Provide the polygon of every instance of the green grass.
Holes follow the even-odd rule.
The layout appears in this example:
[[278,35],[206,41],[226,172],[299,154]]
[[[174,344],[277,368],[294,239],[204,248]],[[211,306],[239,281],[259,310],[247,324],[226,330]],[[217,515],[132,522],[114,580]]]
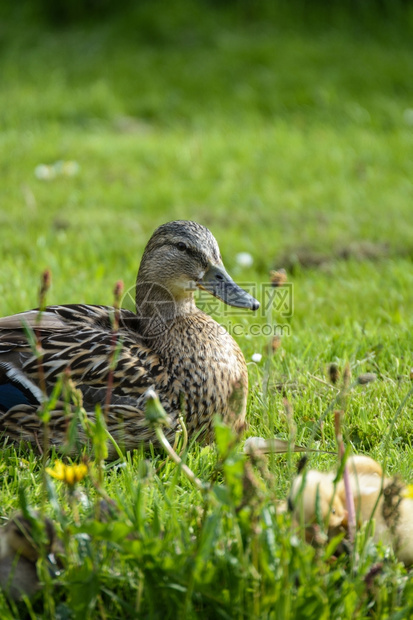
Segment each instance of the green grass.
[[[227,269],[238,281],[267,283],[270,270],[288,264],[294,292],[294,315],[288,322],[291,332],[274,355],[268,356],[268,337],[247,335],[247,326],[267,319],[244,314],[232,319],[220,308],[215,317],[223,323],[236,319],[246,331],[238,339],[250,369],[249,435],[289,437],[289,423],[282,401],[286,395],[292,405],[298,443],[309,444],[315,425],[338,392],[326,383],[328,364],[350,365],[354,377],[366,371],[378,373],[377,382],[350,390],[344,423],[346,440],[356,452],[365,452],[386,463],[387,470],[412,483],[412,400],[405,403],[387,443],[390,422],[411,387],[413,332],[413,120],[412,47],[408,12],[402,26],[373,15],[358,24],[349,20],[311,24],[285,17],[279,20],[245,15],[245,7],[223,12],[189,3],[157,15],[145,5],[111,21],[56,30],[24,20],[0,31],[2,55],[1,121],[0,299],[3,316],[36,306],[39,276],[47,266],[54,276],[48,303],[111,303],[114,283],[122,277],[127,288],[133,286],[141,254],[152,231],[168,219],[189,218],[208,226],[218,239]],[[255,618],[407,618],[411,614],[412,578],[387,549],[358,541],[359,558],[328,559],[329,549],[313,549],[291,533],[289,520],[275,514],[275,498],[286,497],[296,460],[275,456],[259,469],[244,470],[234,450],[219,471],[214,491],[205,498],[161,455],[148,459],[146,470],[138,453],[122,467],[107,465],[102,485],[119,510],[102,526],[94,515],[95,491],[87,478],[74,501],[58,482],[55,500],[46,508],[66,537],[67,565],[55,584],[50,580],[32,607],[21,602],[17,610],[0,601],[1,617],[100,618]],[[0,468],[2,479],[0,510],[4,519],[21,504],[21,489],[32,507],[42,504],[42,464],[34,456],[5,448]],[[186,462],[202,480],[216,476],[217,448],[193,446]],[[46,181],[35,178],[35,167],[71,159],[80,165],[79,175]],[[314,441],[319,448],[336,449],[331,412]],[[234,256],[244,250],[255,258],[251,269],[239,268]],[[311,456],[311,465],[325,469],[334,466],[334,456]],[[305,249],[306,256],[322,255],[326,258],[319,267],[297,261]],[[369,260],[359,248],[366,240],[377,250]],[[384,564],[372,582],[366,576],[377,561]],[[264,354],[260,364],[250,360],[256,352]],[[75,525],[73,500],[81,516]],[[349,260],[341,259],[343,248],[350,252]]]

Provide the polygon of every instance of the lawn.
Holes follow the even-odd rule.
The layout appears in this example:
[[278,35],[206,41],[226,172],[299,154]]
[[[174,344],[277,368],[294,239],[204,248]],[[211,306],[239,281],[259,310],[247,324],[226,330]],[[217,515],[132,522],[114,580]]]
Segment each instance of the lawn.
[[[243,326],[238,340],[249,366],[248,434],[287,439],[293,431],[299,444],[336,451],[332,409],[343,409],[345,443],[356,453],[369,454],[384,464],[387,471],[413,483],[412,419],[411,378],[413,339],[413,48],[409,7],[402,15],[332,13],[319,20],[302,11],[295,18],[279,5],[266,13],[239,3],[225,9],[193,1],[153,10],[146,2],[105,19],[58,28],[19,10],[1,27],[0,152],[1,187],[0,232],[2,316],[37,306],[40,275],[48,267],[53,275],[47,303],[112,303],[114,282],[122,278],[127,289],[133,286],[144,245],[157,225],[172,219],[192,219],[209,227],[219,242],[225,265],[236,281],[256,285],[262,302],[273,269],[285,268],[293,290],[293,313],[288,318],[268,307],[265,313],[229,315],[220,304],[213,317],[230,328],[236,323]],[[285,498],[296,470],[296,456],[273,456],[253,466],[241,457],[242,444],[232,445],[226,429],[217,425],[218,446],[190,445],[185,461],[201,480],[212,483],[212,491],[200,492],[163,453],[130,455],[85,478],[72,493],[62,482],[43,482],[44,463],[35,455],[6,446],[1,461],[0,517],[5,520],[18,506],[40,507],[46,498],[45,511],[55,521],[65,548],[66,566],[53,580],[42,562],[38,563],[46,587],[31,601],[14,603],[0,597],[0,618],[376,618],[409,618],[413,607],[413,579],[387,547],[374,545],[360,534],[353,554],[335,558],[332,546],[313,548],[292,530],[289,516],[276,514],[276,500]],[[352,386],[343,400],[327,376],[329,364],[351,369]],[[264,325],[286,327],[280,347],[273,353]],[[310,467],[333,468],[335,455],[310,454]],[[100,493],[116,503],[106,520],[95,512]],[[366,385],[355,385],[358,375],[373,371],[377,380]],[[236,256],[243,251],[252,255],[253,265],[243,268]]]

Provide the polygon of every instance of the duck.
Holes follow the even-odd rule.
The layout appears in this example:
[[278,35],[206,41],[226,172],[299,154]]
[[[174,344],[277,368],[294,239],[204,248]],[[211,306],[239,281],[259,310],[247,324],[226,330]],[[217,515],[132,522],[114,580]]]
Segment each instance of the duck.
[[40,582],[36,567],[37,561],[42,555],[42,543],[44,555],[47,559],[47,565],[50,570],[56,565],[56,560],[54,553],[60,549],[54,526],[51,520],[47,518],[42,519],[37,512],[32,517],[24,516],[21,512],[17,512],[10,518],[6,524],[0,528],[0,589],[15,600],[19,600],[25,595],[30,597],[40,589]]
[[[370,521],[374,521],[374,526],[370,532],[375,543],[381,543],[392,548],[397,559],[408,567],[413,566],[413,498],[409,496],[406,486],[397,476],[392,478],[385,476],[381,465],[369,456],[363,455],[356,455],[348,459],[351,489],[353,494],[358,528],[367,525]],[[337,486],[337,494],[340,501],[345,503],[345,491],[344,484],[341,479]]]
[[[297,475],[293,480],[288,501],[294,520],[298,525],[302,521],[306,526],[316,523],[318,518],[326,525],[327,529],[333,532],[340,526],[348,526],[348,517],[344,479],[337,480],[336,470],[324,472],[317,470],[311,469],[304,473]],[[379,463],[367,455],[351,455],[347,461],[352,491],[356,500],[359,482],[363,487],[363,481],[369,481],[374,480],[374,486],[380,486],[382,474],[382,469]],[[356,506],[360,509],[360,503],[356,501]]]
[[[169,427],[164,431],[169,441],[174,438],[183,416],[189,436],[205,443],[213,441],[213,418],[217,414],[240,433],[245,426],[248,380],[247,366],[240,348],[225,328],[196,306],[194,292],[200,289],[233,307],[256,311],[260,302],[233,281],[224,266],[217,241],[209,229],[194,221],[178,220],[165,223],[156,229],[145,247],[138,271],[135,290],[135,312],[122,307],[83,304],[55,305],[23,312],[0,319],[0,432],[12,442],[27,442],[36,451],[43,451],[43,426],[38,415],[64,372],[80,394],[82,405],[88,417],[94,419],[96,407],[102,408],[109,433],[125,451],[156,443],[154,431],[145,420],[145,393],[154,389],[169,418]],[[67,444],[70,414],[66,403],[58,395],[49,414],[48,433],[49,443],[58,449]],[[84,427],[78,423],[78,450],[89,442]],[[109,456],[116,456],[114,446],[109,441]],[[33,333],[38,344],[34,347],[27,332]]]
[[325,526],[328,536],[332,537],[343,527],[347,516],[346,505],[342,498],[336,491],[334,481],[335,475],[331,472],[321,472],[317,470],[309,470],[304,474],[298,475],[293,481],[288,501],[288,506],[291,512],[294,525],[298,527],[303,523],[306,541],[311,542],[319,540],[318,525]]
[[[404,484],[396,478],[385,477],[381,464],[367,455],[352,455],[347,460],[350,486],[353,496],[356,515],[356,526],[359,531],[371,521],[375,523],[369,534],[375,543],[381,543],[392,548],[397,559],[408,567],[413,566],[413,500]],[[300,474],[294,479],[288,502],[294,525],[298,527],[303,523],[306,540],[311,543],[318,540],[316,526],[318,518],[326,525],[327,539],[348,530],[348,515],[344,479],[337,480],[337,471],[324,472],[309,470],[304,474]]]

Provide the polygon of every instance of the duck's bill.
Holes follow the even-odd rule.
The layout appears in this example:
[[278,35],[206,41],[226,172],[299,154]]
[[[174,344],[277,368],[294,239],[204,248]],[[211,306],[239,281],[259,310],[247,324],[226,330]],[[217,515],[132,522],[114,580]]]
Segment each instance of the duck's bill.
[[254,311],[258,309],[260,305],[258,301],[235,283],[222,266],[210,265],[201,279],[197,283],[198,288],[208,291],[212,295],[221,300],[228,305],[235,307],[250,309]]

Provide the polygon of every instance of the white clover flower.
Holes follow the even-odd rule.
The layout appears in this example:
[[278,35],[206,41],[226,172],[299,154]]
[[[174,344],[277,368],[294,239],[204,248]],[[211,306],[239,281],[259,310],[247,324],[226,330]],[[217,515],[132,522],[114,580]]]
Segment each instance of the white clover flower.
[[258,353],[254,353],[252,356],[252,361],[257,363],[261,362],[262,358],[262,354]]
[[78,162],[74,161],[67,161],[59,160],[51,165],[40,164],[36,167],[34,172],[36,177],[40,180],[50,180],[55,178],[58,176],[63,176],[72,177],[78,174],[80,169]]
[[237,264],[242,267],[245,268],[251,267],[253,264],[254,260],[251,254],[247,252],[241,252],[236,255],[235,259]]
[[50,180],[56,177],[56,172],[52,166],[50,166],[43,164],[39,164],[35,169],[34,173],[37,179],[42,180]]

